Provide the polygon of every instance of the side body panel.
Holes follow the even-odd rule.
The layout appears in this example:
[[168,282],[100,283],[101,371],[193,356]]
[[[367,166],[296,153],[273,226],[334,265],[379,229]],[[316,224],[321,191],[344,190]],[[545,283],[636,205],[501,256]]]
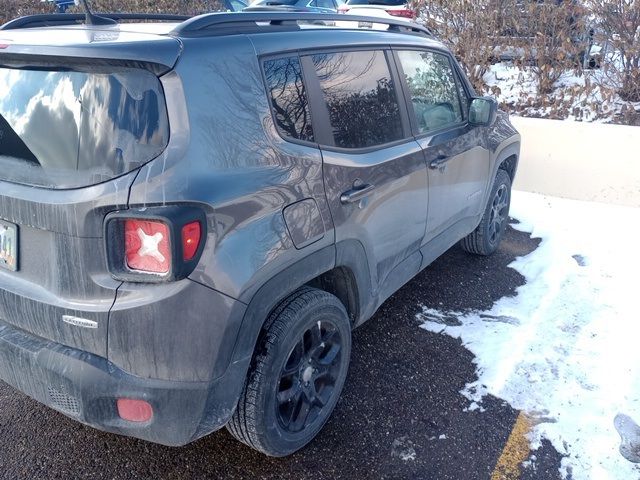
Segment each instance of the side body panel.
[[[327,195],[335,225],[337,243],[355,239],[363,245],[371,274],[372,296],[377,296],[378,290],[384,286],[390,273],[397,265],[419,249],[424,234],[427,210],[427,176],[422,153],[419,147],[412,139],[408,143],[361,154],[352,154],[323,151]],[[341,195],[352,188],[356,180],[375,187],[370,195],[355,203],[345,204],[341,202]]]
[[[317,251],[330,247],[330,265],[335,261],[334,237],[323,185],[321,153],[317,148],[285,142],[277,133],[271,115],[259,62],[252,44],[246,36],[225,37],[184,40],[185,50],[176,68],[175,90],[170,96],[182,97],[187,109],[171,117],[172,137],[181,139],[181,145],[163,162],[154,161],[143,168],[131,189],[129,205],[133,208],[184,202],[201,206],[206,213],[208,234],[201,260],[189,279],[210,289],[213,297],[221,295],[246,305],[267,281],[291,265]],[[158,378],[178,375],[181,380],[213,379],[222,375],[229,364],[232,350],[244,316],[241,307],[207,310],[170,305],[170,311],[177,326],[166,325],[171,335],[141,336],[149,327],[149,319],[116,313],[135,304],[152,306],[163,297],[163,286],[138,286],[125,283],[119,290],[110,325],[110,338],[118,339],[109,343],[109,360],[139,376]],[[286,208],[307,199],[315,203],[317,210],[311,225],[295,224],[296,239],[309,237],[295,245],[283,213]],[[240,354],[241,358],[252,353],[253,348]],[[190,352],[182,359],[177,352]],[[195,343],[194,335],[202,336]]]
[[[491,170],[491,152],[486,148],[485,133],[482,128],[466,125],[435,136],[420,138],[418,141],[423,148],[429,174],[429,211],[427,223],[427,233],[423,242],[426,243],[449,229],[455,224],[469,217],[477,217],[483,209],[484,204],[482,202]],[[438,164],[439,157],[446,157],[446,161]]]

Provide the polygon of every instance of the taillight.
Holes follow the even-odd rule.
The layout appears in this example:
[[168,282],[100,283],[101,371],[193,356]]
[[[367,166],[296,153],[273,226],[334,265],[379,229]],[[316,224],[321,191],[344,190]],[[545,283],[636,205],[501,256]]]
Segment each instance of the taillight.
[[182,240],[183,260],[186,261],[192,260],[198,250],[201,234],[200,222],[196,221],[185,225],[182,229]]
[[337,10],[339,14],[340,13],[346,13],[352,8],[345,4],[343,4],[339,6]]
[[125,257],[128,269],[137,271],[164,274],[169,272],[172,261],[169,228],[165,223],[158,221],[147,221],[135,219],[127,219],[125,222]]
[[168,205],[147,207],[110,213],[105,220],[105,243],[108,268],[113,277],[121,281],[144,282],[163,282],[180,280],[189,276],[197,266],[204,247],[207,231],[206,213],[199,207],[190,205]]
[[388,14],[394,16],[407,18],[411,19],[415,19],[417,16],[416,12],[410,9],[402,8],[404,9],[389,9],[385,10]]

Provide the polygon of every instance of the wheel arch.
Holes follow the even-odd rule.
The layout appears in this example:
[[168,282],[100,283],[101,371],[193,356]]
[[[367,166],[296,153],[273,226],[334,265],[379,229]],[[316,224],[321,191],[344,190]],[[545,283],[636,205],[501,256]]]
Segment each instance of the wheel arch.
[[497,174],[497,170],[501,169],[507,171],[512,183],[514,180],[519,160],[520,150],[520,141],[516,141],[506,146],[501,150],[498,153],[496,157],[496,164],[497,168],[495,169],[493,177]]
[[269,316],[285,298],[303,286],[311,286],[335,295],[343,304],[354,326],[361,323],[374,312],[370,311],[375,308],[371,294],[371,279],[364,248],[358,241],[346,241],[336,245],[331,245],[314,252],[273,276],[258,289],[247,306],[237,337],[232,357],[232,362],[244,361],[248,364],[253,354],[260,334]]

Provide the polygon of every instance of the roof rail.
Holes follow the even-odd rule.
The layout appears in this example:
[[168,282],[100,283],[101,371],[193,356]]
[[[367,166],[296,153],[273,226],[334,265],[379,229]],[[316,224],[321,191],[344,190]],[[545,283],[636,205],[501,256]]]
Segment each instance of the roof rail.
[[[10,21],[0,26],[0,30],[10,30],[54,26],[72,25],[85,22],[86,17],[85,13],[79,14],[55,13],[57,14],[46,14],[25,16]],[[116,21],[137,20],[166,21],[172,21],[183,22],[191,18],[191,16],[181,15],[159,14],[129,13],[99,13],[100,17],[111,19]]]
[[265,26],[275,29],[284,29],[299,28],[301,24],[315,24],[328,26],[325,22],[354,22],[370,24],[385,24],[389,26],[389,31],[419,34],[430,37],[434,37],[431,31],[422,25],[402,20],[331,13],[283,12],[272,11],[265,12],[210,13],[194,17],[180,24],[171,32],[173,35],[185,37],[192,36],[209,36],[234,33],[244,33],[260,31],[265,31]]

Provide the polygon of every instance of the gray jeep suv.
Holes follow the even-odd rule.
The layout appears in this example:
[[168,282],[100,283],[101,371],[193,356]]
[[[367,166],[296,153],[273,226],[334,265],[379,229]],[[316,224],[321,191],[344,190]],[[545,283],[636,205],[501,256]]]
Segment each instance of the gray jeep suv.
[[84,24],[80,15],[33,16],[15,20],[0,28],[0,379],[37,400],[81,422],[103,430],[172,446],[181,446],[225,426],[237,439],[267,454],[282,457],[304,446],[318,433],[334,409],[347,375],[353,328],[365,322],[388,297],[458,241],[470,253],[488,255],[497,248],[507,223],[511,185],[519,159],[520,137],[492,99],[478,98],[449,51],[422,27],[394,19],[352,18],[361,24],[384,23],[388,30],[335,27],[340,15],[268,12],[208,14],[191,18],[111,14],[108,18],[140,23]]

